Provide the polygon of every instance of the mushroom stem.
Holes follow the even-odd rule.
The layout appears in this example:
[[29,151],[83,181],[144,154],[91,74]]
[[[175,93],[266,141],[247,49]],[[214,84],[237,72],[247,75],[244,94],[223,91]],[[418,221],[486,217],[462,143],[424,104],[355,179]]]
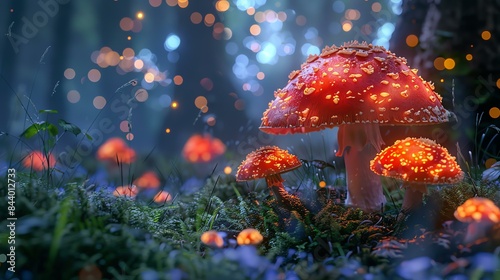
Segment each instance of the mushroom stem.
[[427,192],[427,188],[425,184],[421,184],[415,183],[404,182],[402,186],[405,190],[402,207],[401,210],[403,213],[409,213],[423,203],[423,195]]
[[476,222],[472,222],[468,225],[466,234],[465,235],[463,242],[466,244],[472,243],[478,240],[486,237],[489,230],[492,228],[493,224],[491,221],[480,221]]
[[297,211],[303,219],[308,215],[308,211],[298,197],[294,195],[289,194],[285,189],[283,184],[283,180],[280,174],[274,174],[266,177],[266,181],[269,187],[276,198],[277,203],[281,206],[290,211]]
[[344,160],[346,169],[347,191],[346,205],[359,208],[368,212],[380,211],[387,200],[384,195],[380,177],[370,170],[370,162],[377,154],[380,150],[381,145],[384,144],[380,134],[378,124],[352,124],[340,126],[338,133],[338,137],[339,149],[336,155],[341,157],[344,153]]

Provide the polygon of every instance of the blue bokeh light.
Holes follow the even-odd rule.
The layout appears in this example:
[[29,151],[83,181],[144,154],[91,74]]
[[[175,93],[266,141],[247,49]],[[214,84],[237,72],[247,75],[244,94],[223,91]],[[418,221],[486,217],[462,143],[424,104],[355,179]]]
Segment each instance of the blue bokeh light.
[[177,35],[170,33],[165,40],[164,45],[165,50],[169,51],[173,51],[177,49],[180,45],[181,41],[179,37]]

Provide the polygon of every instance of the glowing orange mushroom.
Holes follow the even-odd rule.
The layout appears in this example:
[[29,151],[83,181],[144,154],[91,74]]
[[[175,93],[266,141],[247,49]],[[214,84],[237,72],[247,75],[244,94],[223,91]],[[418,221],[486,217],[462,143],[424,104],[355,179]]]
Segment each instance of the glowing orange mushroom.
[[48,163],[47,161],[47,157],[40,151],[33,151],[26,156],[23,161],[23,166],[31,169],[37,171],[41,171],[46,170],[48,166],[49,167],[51,168],[55,166],[56,158],[51,154],[48,155]]
[[155,172],[151,171],[147,171],[133,182],[137,187],[141,188],[150,189],[154,189],[159,187],[160,185],[160,181],[157,176]]
[[225,152],[226,148],[224,144],[220,139],[212,137],[208,134],[203,135],[195,134],[188,139],[183,148],[182,154],[184,158],[188,161],[192,163],[209,162],[215,158],[221,155]]
[[173,199],[172,198],[171,194],[166,191],[163,191],[163,190],[159,192],[153,197],[154,202],[159,203],[164,203],[169,201]]
[[139,191],[139,189],[134,185],[124,185],[126,186],[122,186],[116,187],[116,188],[113,193],[114,196],[123,196],[131,198],[135,198],[137,195]]
[[482,197],[474,197],[469,199],[457,208],[454,214],[455,218],[460,221],[469,224],[466,235],[464,239],[464,242],[468,243],[487,236],[487,233],[493,225],[500,222],[500,209],[489,199]]
[[256,229],[251,228],[247,228],[240,232],[237,237],[237,241],[238,245],[256,245],[260,244],[263,240],[263,237],[260,232]]
[[105,143],[101,145],[97,152],[97,159],[101,161],[117,162],[129,164],[135,161],[136,155],[135,151],[127,146],[127,145],[123,139],[115,137],[108,139]]
[[224,242],[223,238],[219,235],[217,231],[213,230],[209,230],[211,231],[204,232],[201,236],[200,238],[203,243],[208,246],[220,248],[222,248],[224,244]]

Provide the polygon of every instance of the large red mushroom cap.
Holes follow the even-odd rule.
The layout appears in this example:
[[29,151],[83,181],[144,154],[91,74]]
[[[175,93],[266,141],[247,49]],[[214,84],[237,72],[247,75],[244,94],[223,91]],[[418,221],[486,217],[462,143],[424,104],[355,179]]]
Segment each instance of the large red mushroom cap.
[[463,173],[455,158],[449,154],[447,149],[438,144],[433,140],[425,138],[413,138],[409,137],[403,140],[397,140],[393,145],[386,148],[379,153],[370,163],[371,170],[377,174],[402,180],[408,182],[414,183],[437,184],[448,184],[455,183],[463,179]]
[[49,152],[48,157],[48,161],[46,156],[40,151],[33,151],[27,155],[23,160],[22,163],[24,167],[30,168],[35,171],[42,171],[47,169],[48,168],[53,168],[55,165],[56,161],[55,157],[51,154]]
[[449,113],[441,104],[442,97],[434,91],[434,86],[417,75],[417,70],[408,67],[405,59],[399,57],[382,47],[354,41],[339,47],[333,46],[324,48],[320,55],[311,55],[299,70],[291,72],[287,85],[283,88],[275,91],[275,99],[269,103],[269,108],[264,112],[260,129],[269,134],[305,133],[347,124],[374,123],[392,125],[412,125],[435,124],[449,121]]
[[263,178],[286,172],[290,171],[299,167],[303,164],[301,162],[296,156],[291,154],[287,151],[275,146],[264,146],[248,154],[246,158],[238,168],[236,176],[236,181],[245,181]]

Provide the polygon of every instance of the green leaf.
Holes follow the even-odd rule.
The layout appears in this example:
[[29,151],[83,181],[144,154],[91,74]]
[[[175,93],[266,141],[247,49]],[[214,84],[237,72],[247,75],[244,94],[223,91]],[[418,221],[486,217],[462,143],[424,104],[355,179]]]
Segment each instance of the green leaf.
[[57,136],[58,132],[58,127],[53,124],[48,123],[47,125],[47,129],[48,129],[50,135],[53,137]]
[[[62,119],[59,119],[58,123],[60,127],[64,129],[64,131],[68,131],[72,133],[76,136],[81,133],[81,129],[77,126]],[[88,136],[87,137],[88,139]]]
[[21,135],[21,137],[26,137],[24,138],[28,139],[32,137],[38,133],[40,131],[45,129],[46,124],[43,120],[42,122],[34,123],[25,130]]
[[85,133],[85,137],[86,136],[88,140],[92,141],[93,140],[92,136],[87,133]]
[[55,114],[59,112],[57,110],[53,110],[47,109],[45,110],[39,110],[39,113],[51,113]]

